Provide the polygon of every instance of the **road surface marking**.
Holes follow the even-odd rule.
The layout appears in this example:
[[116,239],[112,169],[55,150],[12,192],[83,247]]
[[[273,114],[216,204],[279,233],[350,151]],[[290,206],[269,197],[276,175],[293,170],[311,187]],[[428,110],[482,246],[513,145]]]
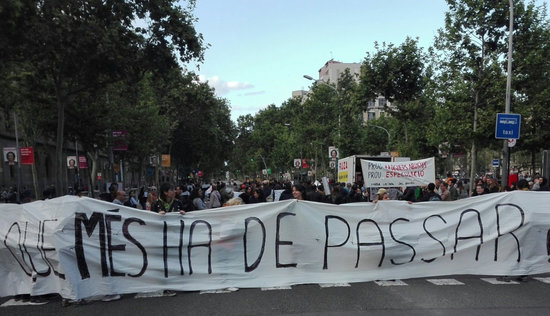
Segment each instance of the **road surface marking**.
[[290,286],[276,286],[274,287],[263,287],[262,286],[261,291],[266,291],[283,290],[289,290],[293,288]]
[[348,287],[352,286],[348,283],[325,283],[323,284],[319,284],[321,288],[339,287]]
[[381,281],[375,281],[376,284],[380,286],[404,286],[408,285],[408,284],[400,280],[385,280]]
[[457,280],[453,279],[427,279],[425,280],[435,285],[465,285],[465,284]]
[[497,285],[512,284],[519,284],[521,283],[515,281],[509,280],[511,281],[505,281],[497,280],[497,278],[482,278],[480,279],[491,284]]

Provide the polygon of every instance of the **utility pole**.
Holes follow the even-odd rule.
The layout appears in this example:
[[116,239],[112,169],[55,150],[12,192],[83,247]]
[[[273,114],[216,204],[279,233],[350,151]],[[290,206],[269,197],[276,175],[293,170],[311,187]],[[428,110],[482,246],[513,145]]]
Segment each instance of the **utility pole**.
[[16,154],[18,158],[17,169],[17,186],[16,199],[18,204],[22,203],[21,202],[21,162],[20,151],[18,133],[18,129],[17,116],[15,112],[14,113],[14,125],[15,129],[16,145]]
[[[507,70],[506,98],[505,103],[505,113],[510,113],[511,86],[512,74],[512,63],[513,41],[513,10],[514,12],[513,0],[509,0],[510,9],[509,20],[509,30],[508,47]],[[509,172],[510,150],[508,146],[508,141],[506,138],[503,142],[503,148],[502,171],[502,181],[501,185],[503,188],[508,185]]]

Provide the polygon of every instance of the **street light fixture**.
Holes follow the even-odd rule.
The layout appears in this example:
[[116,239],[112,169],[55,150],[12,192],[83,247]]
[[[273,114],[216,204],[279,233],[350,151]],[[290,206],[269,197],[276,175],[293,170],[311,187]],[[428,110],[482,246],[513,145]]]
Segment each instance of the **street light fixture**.
[[377,128],[381,129],[386,132],[386,133],[388,137],[388,142],[387,149],[388,151],[390,147],[391,137],[389,131],[385,128],[377,125],[369,124],[368,126],[376,127]]
[[[338,90],[333,86],[324,81],[319,79],[320,80],[315,79],[312,77],[308,75],[303,75],[304,78],[315,82],[315,83],[319,83],[329,87],[335,91],[338,96],[340,96],[340,94]],[[341,123],[341,117],[340,110],[339,108],[338,115],[338,140],[340,140],[340,136],[341,127],[340,129]]]

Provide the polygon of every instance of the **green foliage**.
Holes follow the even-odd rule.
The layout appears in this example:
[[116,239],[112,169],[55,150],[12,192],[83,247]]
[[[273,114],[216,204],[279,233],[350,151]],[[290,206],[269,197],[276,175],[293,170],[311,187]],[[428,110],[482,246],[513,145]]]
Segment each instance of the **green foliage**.
[[[0,70],[2,75],[18,79],[15,83],[22,92],[9,96],[21,98],[19,104],[28,103],[26,95],[33,93],[41,97],[41,105],[50,112],[45,112],[43,125],[37,122],[44,130],[53,130],[42,127],[54,124],[57,130],[55,135],[44,134],[56,140],[56,164],[59,171],[64,163],[62,155],[65,136],[69,134],[80,135],[84,117],[99,123],[82,138],[92,138],[100,144],[107,129],[113,129],[114,125],[126,126],[128,130],[141,125],[131,120],[132,114],[149,115],[149,109],[138,106],[137,112],[131,107],[139,104],[125,93],[135,88],[146,73],[165,75],[174,69],[180,69],[179,62],[187,62],[193,59],[202,62],[204,46],[201,35],[195,32],[193,24],[195,20],[191,12],[195,3],[191,0],[185,10],[172,0],[100,1],[94,0],[30,1],[5,1],[0,4],[1,29],[0,42],[0,52],[2,63]],[[165,104],[158,98],[142,100],[144,104],[155,102],[162,116]],[[162,120],[158,122],[153,119],[159,133],[169,131],[169,124]],[[63,193],[61,172],[57,172],[56,188]],[[143,19],[145,26],[134,27],[135,18]],[[115,106],[106,101],[106,95],[116,102]],[[119,111],[117,116],[110,110],[113,106]],[[11,92],[3,90],[1,94],[10,94]],[[150,144],[159,144],[155,139]],[[153,106],[152,113],[158,113]]]
[[[434,126],[441,134],[434,133],[430,135],[432,142],[448,143],[451,147],[460,150],[471,144],[471,175],[475,174],[478,147],[500,146],[494,140],[495,116],[498,109],[503,109],[505,92],[505,77],[499,61],[506,47],[505,35],[508,12],[508,3],[503,1],[490,1],[472,0],[462,1],[448,0],[449,10],[446,14],[444,29],[440,30],[435,45],[440,55],[437,65],[439,91],[437,95],[436,119]],[[449,124],[448,118],[453,118],[453,124]]]
[[[429,146],[426,136],[426,132],[430,127],[430,120],[433,116],[433,100],[427,92],[427,88],[431,81],[432,72],[431,68],[427,66],[428,54],[418,47],[418,41],[408,38],[399,47],[392,44],[375,45],[376,53],[368,54],[362,64],[360,81],[355,100],[363,110],[368,110],[368,104],[380,96],[391,102],[392,106],[386,106],[386,112],[392,115],[392,119],[375,121],[374,124],[385,128],[394,136],[391,144],[381,147],[378,137],[369,142],[369,152],[374,153],[381,151],[399,151],[400,155],[416,158],[426,157],[433,153],[433,147]],[[377,135],[385,131],[375,128],[369,128],[369,133]],[[386,135],[386,145],[388,140]]]
[[548,140],[550,136],[550,130],[547,125],[550,120],[550,109],[547,104],[550,99],[550,50],[550,24],[546,15],[546,7],[537,7],[532,3],[526,6],[518,6],[516,10],[518,15],[517,22],[515,29],[513,61],[514,77],[512,82],[515,93],[512,105],[512,112],[522,114],[521,137],[515,150],[524,150],[533,155],[548,147]]

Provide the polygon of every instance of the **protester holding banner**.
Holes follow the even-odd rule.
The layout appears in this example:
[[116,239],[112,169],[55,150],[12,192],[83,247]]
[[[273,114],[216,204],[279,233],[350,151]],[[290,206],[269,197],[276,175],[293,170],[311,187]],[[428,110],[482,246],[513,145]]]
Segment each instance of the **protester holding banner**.
[[377,193],[374,200],[373,199],[373,203],[377,203],[378,201],[385,200],[390,200],[390,197],[386,189],[384,188],[380,188],[377,192]]
[[253,194],[249,199],[249,204],[266,202],[266,200],[263,194],[263,190],[260,188],[255,188]]
[[429,183],[427,187],[424,191],[423,194],[422,201],[441,201],[441,197],[436,191],[436,185],[433,183]]
[[185,211],[183,210],[183,206],[179,200],[175,198],[175,191],[173,185],[167,183],[163,183],[160,187],[160,192],[159,199],[152,204],[151,211],[158,213],[162,215],[171,212],[178,212],[181,214],[185,214]]
[[481,195],[489,193],[488,192],[488,190],[484,185],[481,179],[476,184],[475,188],[472,193],[471,196],[477,196]]
[[306,195],[306,191],[304,186],[300,184],[296,184],[292,186],[292,194],[294,198],[294,199],[301,200],[305,200]]
[[284,191],[280,194],[279,201],[286,200],[294,198],[293,197],[292,187],[290,182],[285,182],[283,185]]

